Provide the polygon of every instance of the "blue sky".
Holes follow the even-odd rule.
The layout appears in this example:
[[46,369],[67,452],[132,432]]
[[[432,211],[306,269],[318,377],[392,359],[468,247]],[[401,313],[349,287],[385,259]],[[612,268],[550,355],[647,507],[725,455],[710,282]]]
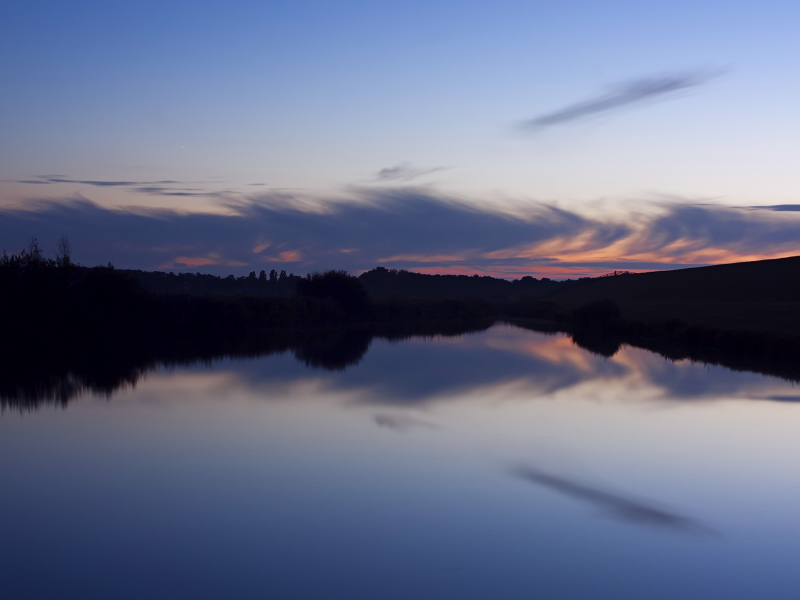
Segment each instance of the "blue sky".
[[[744,233],[794,227],[795,211],[751,211],[742,207],[799,204],[800,73],[800,5],[795,2],[294,2],[30,2],[3,3],[0,14],[0,247],[15,251],[33,234],[48,245],[67,209],[78,224],[70,233],[78,260],[89,262],[113,255],[119,267],[168,268],[188,257],[199,270],[244,271],[291,256],[297,271],[340,266],[360,271],[390,257],[406,257],[380,264],[423,270],[504,274],[594,273],[616,263],[648,268],[798,254],[800,238]],[[366,203],[377,213],[413,207],[417,214],[442,217],[441,204],[475,216],[504,214],[514,244],[498,249],[497,232],[472,231],[460,247],[450,236],[439,250],[411,220],[399,217],[391,256],[355,234],[347,248],[302,244],[308,233],[299,222],[295,239],[277,235],[269,217],[259,231],[235,233],[211,247],[201,231],[186,233],[182,218],[201,212],[232,219],[265,214],[290,205],[313,221],[320,212],[355,216],[352,206]],[[642,253],[642,239],[669,215],[688,215],[698,206],[717,220],[707,227],[682,222],[680,236]],[[591,244],[581,246],[558,225],[546,246],[539,232],[549,210],[562,210],[596,224]],[[131,217],[117,244],[102,241],[86,223],[88,202],[93,216]],[[630,228],[628,242],[613,239],[600,249],[597,232],[607,226]],[[266,239],[276,252],[269,260],[251,250]],[[152,237],[167,212],[177,228]],[[517,235],[519,223],[531,225],[531,239]],[[414,203],[429,198],[429,210]]]

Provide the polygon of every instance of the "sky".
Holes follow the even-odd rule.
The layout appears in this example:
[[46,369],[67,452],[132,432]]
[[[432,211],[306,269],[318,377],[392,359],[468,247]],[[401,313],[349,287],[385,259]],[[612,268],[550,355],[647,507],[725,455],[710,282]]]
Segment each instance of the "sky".
[[507,1],[301,2],[103,2],[33,1],[0,3],[0,250],[18,252],[34,235],[50,253],[63,233],[70,238],[75,260],[85,264],[114,263],[117,267],[240,274],[274,268],[299,273],[336,267],[356,273],[379,266],[427,272],[563,278],[602,274],[617,269],[642,271],[800,254],[800,78],[800,3],[787,1],[563,2]]

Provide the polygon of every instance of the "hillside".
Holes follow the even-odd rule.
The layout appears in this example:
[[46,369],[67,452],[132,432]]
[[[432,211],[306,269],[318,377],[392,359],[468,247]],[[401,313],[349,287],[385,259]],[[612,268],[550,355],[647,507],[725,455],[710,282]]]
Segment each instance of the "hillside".
[[557,304],[559,309],[567,312],[585,304],[606,299],[613,300],[619,307],[623,320],[650,322],[680,319],[691,325],[729,329],[734,328],[800,336],[800,257],[786,258],[657,272],[606,277],[576,281],[573,285],[561,287],[543,297]]

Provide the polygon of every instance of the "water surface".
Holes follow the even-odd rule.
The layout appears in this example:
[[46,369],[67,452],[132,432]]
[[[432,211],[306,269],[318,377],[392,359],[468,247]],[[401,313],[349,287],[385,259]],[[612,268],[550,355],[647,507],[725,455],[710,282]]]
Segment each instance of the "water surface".
[[800,578],[793,560],[800,554],[800,390],[779,379],[686,362],[672,363],[643,350],[624,347],[610,359],[590,354],[562,335],[547,335],[503,325],[470,335],[392,342],[376,338],[358,364],[331,369],[308,366],[290,353],[152,371],[107,396],[86,394],[62,406],[42,405],[35,410],[6,409],[0,417],[0,595],[5,598],[301,598],[383,599],[594,598],[800,598]]

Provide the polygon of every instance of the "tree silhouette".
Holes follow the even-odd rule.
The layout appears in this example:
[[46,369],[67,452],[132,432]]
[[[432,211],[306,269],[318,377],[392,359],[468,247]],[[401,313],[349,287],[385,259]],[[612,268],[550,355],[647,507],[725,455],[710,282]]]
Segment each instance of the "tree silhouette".
[[358,278],[352,276],[343,270],[331,270],[322,273],[318,272],[307,275],[306,279],[300,279],[297,284],[297,294],[301,296],[324,299],[328,298],[338,302],[347,312],[357,312],[366,311],[370,304],[368,295]]
[[66,234],[63,234],[57,243],[56,250],[56,263],[61,268],[68,268],[71,264],[71,246],[68,238]]

